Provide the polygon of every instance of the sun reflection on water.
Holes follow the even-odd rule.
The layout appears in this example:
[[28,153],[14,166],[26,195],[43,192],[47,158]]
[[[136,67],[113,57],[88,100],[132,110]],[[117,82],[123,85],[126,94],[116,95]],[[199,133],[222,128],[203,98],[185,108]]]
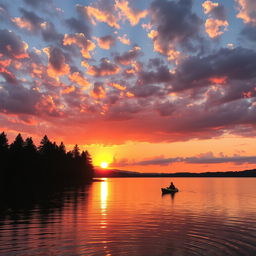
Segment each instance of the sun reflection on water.
[[101,218],[102,216],[100,224],[102,225],[99,227],[103,228],[106,228],[107,226],[106,215],[107,217],[107,206],[108,190],[108,183],[107,179],[104,179],[101,183]]

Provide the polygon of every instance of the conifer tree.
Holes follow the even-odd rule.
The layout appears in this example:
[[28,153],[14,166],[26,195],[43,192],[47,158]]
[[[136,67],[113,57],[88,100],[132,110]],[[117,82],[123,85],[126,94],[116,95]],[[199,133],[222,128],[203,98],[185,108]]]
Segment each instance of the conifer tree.
[[9,146],[8,143],[7,135],[3,132],[0,134],[0,152],[5,152],[7,151]]
[[22,153],[22,151],[24,147],[24,141],[20,133],[19,133],[12,144],[10,146],[10,152],[13,153],[17,154]]
[[74,158],[79,158],[80,156],[80,150],[77,144],[76,144],[73,149],[72,152],[73,159]]
[[35,154],[37,151],[36,147],[33,141],[32,137],[30,137],[26,139],[24,145],[24,149],[26,152],[27,153],[31,154]]

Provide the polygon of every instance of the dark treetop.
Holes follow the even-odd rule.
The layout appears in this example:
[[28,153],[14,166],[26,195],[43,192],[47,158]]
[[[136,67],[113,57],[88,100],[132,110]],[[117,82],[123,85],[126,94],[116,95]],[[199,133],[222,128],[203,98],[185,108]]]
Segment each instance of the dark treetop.
[[20,134],[18,134],[14,141],[9,146],[6,134],[3,131],[0,135],[0,184],[1,188],[14,187],[24,188],[62,187],[68,185],[80,184],[91,181],[94,173],[91,156],[87,151],[80,152],[78,145],[76,145],[72,151],[66,152],[65,146],[62,141],[59,146],[55,142],[51,142],[46,135],[42,138],[40,145],[36,147],[31,137],[24,140]]

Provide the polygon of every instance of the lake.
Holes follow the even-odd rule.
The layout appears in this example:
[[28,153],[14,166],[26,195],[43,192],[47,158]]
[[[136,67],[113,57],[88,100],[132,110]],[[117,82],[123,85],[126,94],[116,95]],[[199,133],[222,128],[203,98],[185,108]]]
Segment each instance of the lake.
[[[39,198],[28,197],[1,208],[0,217],[0,256],[73,256],[84,255],[115,256],[130,255],[147,256],[170,255],[181,256],[204,255],[209,256],[234,255],[256,255],[256,179],[252,178],[109,178],[78,189],[70,189],[60,193],[55,192]],[[169,194],[163,195],[160,189],[169,185],[171,180],[181,190],[173,196]]]

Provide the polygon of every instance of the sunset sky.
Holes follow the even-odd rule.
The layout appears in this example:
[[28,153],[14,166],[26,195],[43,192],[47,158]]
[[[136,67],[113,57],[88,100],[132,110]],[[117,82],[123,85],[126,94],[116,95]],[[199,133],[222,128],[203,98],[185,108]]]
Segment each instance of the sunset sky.
[[256,165],[256,0],[246,0],[205,1],[197,0],[164,0],[144,1],[102,0],[97,1],[75,0],[0,0],[0,131],[6,131],[10,143],[19,132],[25,137],[32,136],[37,145],[45,134],[58,143],[63,140],[69,150],[77,143],[81,149],[88,149],[96,165],[106,162],[114,168],[144,172],[219,171],[253,169]]

